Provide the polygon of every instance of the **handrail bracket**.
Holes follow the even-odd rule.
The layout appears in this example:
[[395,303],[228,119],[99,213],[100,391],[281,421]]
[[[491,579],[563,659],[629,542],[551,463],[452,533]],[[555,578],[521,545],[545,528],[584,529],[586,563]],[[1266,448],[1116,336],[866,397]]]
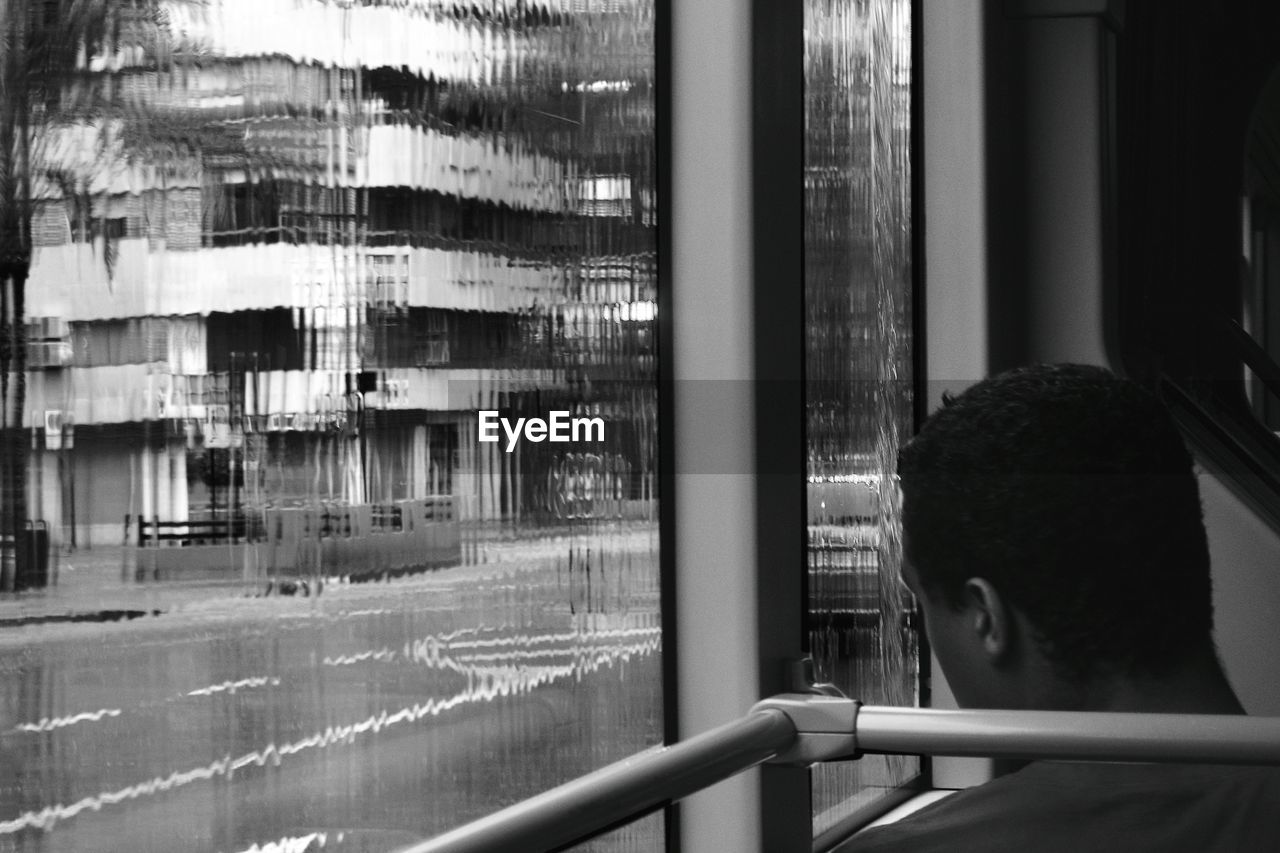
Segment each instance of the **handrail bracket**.
[[862,703],[846,697],[807,693],[785,693],[773,696],[756,703],[751,709],[752,713],[768,710],[782,711],[792,722],[798,732],[791,746],[767,762],[772,764],[807,765],[819,762],[859,758],[856,734],[857,716]]

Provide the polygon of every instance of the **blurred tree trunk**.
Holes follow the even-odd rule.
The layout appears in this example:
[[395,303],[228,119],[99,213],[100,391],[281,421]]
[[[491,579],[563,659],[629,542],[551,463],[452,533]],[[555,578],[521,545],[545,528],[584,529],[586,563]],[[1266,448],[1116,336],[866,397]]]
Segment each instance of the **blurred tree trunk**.
[[20,588],[30,573],[28,549],[20,547],[28,517],[27,494],[30,457],[24,425],[27,363],[25,300],[31,257],[30,161],[30,105],[28,41],[29,31],[28,0],[0,0],[0,34],[3,38],[0,65],[0,515],[0,591]]
[[[28,354],[27,343],[26,289],[32,262],[32,223],[36,201],[32,191],[33,167],[41,158],[32,154],[32,146],[41,143],[55,124],[68,118],[60,112],[64,90],[81,70],[82,57],[89,57],[119,34],[112,30],[120,14],[156,13],[155,0],[0,0],[0,304],[0,534],[0,591],[12,591],[33,582],[32,550],[21,546],[29,517],[28,497],[31,454],[26,408]],[[83,111],[86,116],[102,115],[93,104]]]

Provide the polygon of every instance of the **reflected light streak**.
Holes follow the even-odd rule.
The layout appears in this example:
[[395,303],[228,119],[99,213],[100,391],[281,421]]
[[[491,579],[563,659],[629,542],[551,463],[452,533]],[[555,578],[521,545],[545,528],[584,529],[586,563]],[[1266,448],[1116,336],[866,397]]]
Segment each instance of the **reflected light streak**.
[[49,718],[45,717],[36,723],[23,723],[15,726],[15,731],[32,732],[45,732],[87,721],[98,721],[105,717],[116,717],[122,714],[122,709],[102,709],[94,712],[84,712],[69,716]]
[[[162,793],[197,782],[219,778],[230,779],[237,770],[253,766],[279,766],[285,757],[335,745],[352,744],[357,737],[381,732],[391,727],[436,716],[461,706],[517,695],[569,678],[580,681],[584,675],[657,652],[661,646],[661,630],[657,627],[606,631],[584,636],[628,638],[636,641],[612,646],[581,646],[553,653],[573,655],[573,663],[537,666],[522,663],[503,666],[476,666],[441,652],[449,649],[432,636],[411,646],[414,661],[457,671],[467,677],[466,688],[450,696],[400,708],[393,712],[381,711],[355,723],[328,727],[305,738],[279,745],[272,743],[234,758],[229,755],[204,766],[156,777],[137,784],[89,796],[69,804],[59,804],[25,812],[11,820],[0,822],[0,835],[12,834],[28,828],[47,830],[86,811],[98,811],[103,807]],[[583,637],[576,632],[555,635],[477,641],[466,645],[490,646]],[[512,658],[526,659],[540,654],[513,649]]]
[[240,689],[265,686],[278,686],[281,682],[279,678],[262,676],[242,679],[235,681],[226,681],[219,684],[193,690],[184,695],[189,696],[207,696],[222,692],[236,693]]
[[[294,836],[282,838],[278,841],[271,842],[261,845],[256,843],[239,853],[301,853],[313,849],[322,849],[327,846],[327,833],[317,832],[302,836]],[[337,839],[339,843],[343,840],[340,833]],[[312,848],[312,842],[317,842],[317,846]]]

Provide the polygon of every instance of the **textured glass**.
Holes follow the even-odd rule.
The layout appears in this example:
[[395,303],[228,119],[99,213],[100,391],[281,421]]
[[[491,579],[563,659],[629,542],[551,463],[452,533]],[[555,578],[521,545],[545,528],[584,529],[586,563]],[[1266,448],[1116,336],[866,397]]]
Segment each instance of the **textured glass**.
[[[906,0],[808,0],[805,5],[805,286],[807,342],[809,577],[808,636],[817,676],[866,703],[914,705],[917,680],[916,644],[905,618],[907,604],[898,582],[901,548],[897,496],[892,475],[899,443],[911,430],[911,345],[910,3]],[[884,790],[900,785],[918,771],[917,759],[868,757],[854,763],[823,765],[813,770],[815,832],[821,832]]]
[[644,851],[661,850],[663,846],[664,819],[660,812],[636,820],[619,828],[567,849],[571,850],[575,853],[637,853]]
[[[0,851],[385,851],[442,831],[661,742],[662,707],[656,489],[654,73],[652,0],[337,2],[333,0],[137,0],[110,2],[11,0],[0,5],[0,231],[0,367],[4,417],[0,499]],[[652,850],[662,845],[661,816],[624,829],[593,850]],[[550,425],[485,441],[485,413]]]

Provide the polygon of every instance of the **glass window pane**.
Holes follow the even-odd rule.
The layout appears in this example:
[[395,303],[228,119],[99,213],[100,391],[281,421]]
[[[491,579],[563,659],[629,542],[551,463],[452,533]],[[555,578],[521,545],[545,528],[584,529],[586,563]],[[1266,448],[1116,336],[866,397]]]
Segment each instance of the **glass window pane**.
[[[1280,127],[1280,70],[1276,70],[1257,97],[1246,138],[1244,163],[1245,195],[1241,209],[1244,294],[1240,325],[1258,347],[1239,347],[1240,352],[1254,355],[1240,357],[1245,365],[1245,390],[1255,416],[1273,433],[1280,428],[1280,389],[1275,381],[1274,367],[1280,360],[1280,299],[1275,298],[1280,289],[1280,265],[1275,261],[1280,255],[1280,158],[1271,142]],[[1263,376],[1272,373],[1270,387]],[[1259,362],[1270,361],[1271,371]]]
[[665,825],[662,813],[656,813],[639,819],[595,838],[569,848],[576,853],[647,853],[664,849],[664,837]]
[[[4,422],[0,504],[0,847],[30,850],[387,850],[439,832],[662,742],[656,459],[654,16],[652,0],[570,4],[332,3],[313,0],[143,2],[9,4],[15,63],[7,65],[0,131],[12,130],[0,207],[18,262],[4,268]],[[661,817],[627,830],[634,850],[661,847]]]
[[[917,654],[914,634],[905,627],[905,601],[897,580],[901,548],[893,473],[899,441],[910,434],[912,414],[910,92],[910,2],[906,0],[808,0],[805,5],[805,285],[807,340],[809,575],[808,638],[819,680],[833,682],[850,696],[875,704],[912,705],[916,700]],[[900,785],[918,772],[918,759],[869,756],[857,762],[818,766],[813,772],[815,833],[820,833],[885,790]]]

